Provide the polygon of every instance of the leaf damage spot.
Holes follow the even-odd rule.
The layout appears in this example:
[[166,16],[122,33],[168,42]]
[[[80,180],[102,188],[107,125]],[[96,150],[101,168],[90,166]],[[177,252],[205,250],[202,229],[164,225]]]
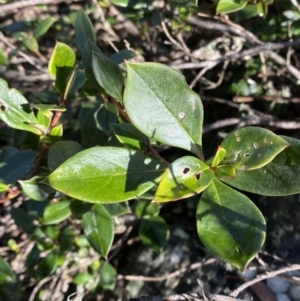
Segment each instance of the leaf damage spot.
[[258,143],[256,142],[255,141],[253,145],[255,149],[258,149],[259,147]]
[[179,118],[182,118],[180,119],[184,118],[186,114],[184,113],[186,112],[180,112],[179,114]]
[[235,136],[239,136],[239,132],[237,132],[239,131],[235,132],[234,136],[235,134]]
[[248,169],[246,165],[243,165],[242,168],[243,171],[246,171]]
[[236,140],[238,141],[236,142],[241,142],[241,138],[238,137]]
[[183,171],[183,174],[187,174],[190,170],[190,168],[189,167],[185,167]]
[[250,157],[250,153],[245,153],[244,156],[245,157],[247,158]]
[[199,181],[200,179],[201,173],[197,172],[196,174],[195,172],[193,176]]

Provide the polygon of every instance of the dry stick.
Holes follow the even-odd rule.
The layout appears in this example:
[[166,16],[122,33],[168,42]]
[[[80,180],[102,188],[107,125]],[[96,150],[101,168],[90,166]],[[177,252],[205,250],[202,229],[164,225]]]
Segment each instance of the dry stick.
[[55,4],[63,2],[75,2],[76,0],[71,1],[65,0],[29,0],[25,1],[20,0],[22,1],[15,1],[17,2],[1,5],[0,6],[0,14],[11,13],[19,11],[21,9],[27,8],[30,6],[32,6],[44,4]]
[[[226,25],[211,21],[204,21],[198,18],[194,17],[190,17],[187,22],[194,25],[211,30],[215,30],[223,32],[229,32],[246,38],[252,42],[258,44],[262,46],[265,45],[262,41],[257,38],[254,34],[248,31],[242,27],[230,21],[226,21],[232,25]],[[271,50],[278,50],[276,49],[269,49],[268,54],[272,59],[280,65],[286,67],[289,72],[297,79],[299,83],[300,80],[300,71],[296,68],[291,65],[287,64],[287,62],[280,56],[276,53]],[[202,64],[195,68],[206,68],[206,62],[202,62]],[[283,43],[266,43],[271,44],[279,45]],[[286,45],[282,48],[290,47],[292,45]],[[300,46],[299,40],[295,42],[299,44],[295,46]],[[212,65],[211,69],[216,65]],[[218,64],[223,61],[221,61],[216,63]],[[191,67],[187,69],[194,68],[195,67]],[[224,59],[229,59],[225,57]]]
[[217,121],[211,124],[203,126],[203,133],[207,133],[214,130],[228,126],[237,125],[239,126],[237,127],[242,127],[248,125],[263,125],[287,130],[296,129],[300,129],[300,122],[289,121],[285,121],[269,120],[264,118],[260,118],[249,116],[251,117],[239,118],[229,118]]
[[264,275],[259,276],[256,278],[250,281],[249,281],[242,285],[231,293],[230,296],[235,297],[237,297],[240,292],[241,292],[250,286],[265,279],[268,279],[273,277],[279,274],[296,270],[300,270],[300,265],[292,265],[292,266],[284,268],[281,269],[276,271],[270,272],[268,272]]
[[175,272],[158,277],[139,276],[135,275],[118,275],[117,279],[119,280],[126,279],[124,280],[151,282],[161,282],[171,278],[173,278],[189,270],[193,270],[198,268],[204,266],[211,264],[217,261],[217,259],[213,258],[211,258],[204,262],[205,263],[201,262],[195,263],[187,267],[185,267],[175,271]]

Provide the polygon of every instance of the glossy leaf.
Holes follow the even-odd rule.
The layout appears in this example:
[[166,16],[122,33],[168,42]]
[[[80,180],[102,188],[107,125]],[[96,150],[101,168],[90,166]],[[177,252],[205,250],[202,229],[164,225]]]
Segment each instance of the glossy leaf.
[[56,269],[58,264],[58,257],[56,253],[50,252],[39,264],[37,270],[37,274],[40,279],[44,279],[47,276],[55,272]]
[[53,17],[48,17],[39,24],[37,26],[34,31],[33,36],[37,39],[46,33],[53,24],[55,22],[55,18]]
[[114,229],[112,220],[108,212],[104,208],[101,204],[97,204],[88,212],[84,214],[82,219],[83,221],[83,225],[84,231],[90,243],[97,252],[106,258],[110,249],[111,248],[114,236]]
[[55,77],[55,87],[58,92],[63,96],[65,95],[68,85],[71,74],[72,76],[74,65],[75,65],[76,57],[75,52],[67,45],[61,42],[57,42],[49,62],[48,69],[49,73]]
[[137,56],[137,55],[134,51],[126,49],[123,49],[116,53],[111,56],[110,58],[115,64],[119,64],[124,63],[125,60],[129,60]]
[[81,134],[81,144],[83,148],[89,148],[98,145],[105,145],[107,142],[109,137],[105,132],[98,127],[97,116],[97,112],[99,109],[100,104],[95,104],[95,106],[91,107],[87,104],[82,104],[79,115],[79,122]]
[[87,202],[98,203],[113,203],[128,200],[142,194],[153,186],[160,177],[166,166],[160,162],[137,152],[115,147],[94,147],[81,152],[69,159],[51,174],[44,182],[56,189],[70,196]]
[[27,150],[19,151],[18,149],[5,147],[0,155],[0,163],[1,161],[0,170],[0,181],[6,184],[13,184],[22,179],[27,177],[32,171],[34,167],[34,161],[38,154],[37,152],[31,150]]
[[217,150],[216,154],[211,164],[211,167],[215,167],[220,164],[220,163],[224,158],[226,155],[226,150],[223,148],[219,146]]
[[75,24],[75,36],[77,47],[81,52],[87,40],[89,40],[94,43],[96,43],[96,37],[94,29],[92,24],[90,20],[84,11],[80,10],[77,15],[76,21]]
[[0,93],[1,97],[0,102],[0,119],[12,128],[27,131],[40,135],[42,132],[39,128],[38,122],[28,102],[21,94],[21,93],[14,89],[9,89],[6,81],[0,79]]
[[46,200],[50,193],[55,192],[52,188],[47,185],[39,183],[41,181],[45,178],[41,176],[35,176],[29,180],[19,181],[20,184],[24,193],[33,200],[38,201],[42,201]]
[[154,217],[146,218],[142,219],[141,224],[139,230],[139,236],[141,240],[144,244],[152,249],[157,253],[161,252],[169,237],[169,230],[167,225],[163,218],[162,218],[158,216],[152,216]]
[[20,208],[17,208],[13,207],[10,212],[13,219],[15,223],[18,227],[20,227],[28,233],[32,233],[34,229],[33,220],[32,216],[31,216],[24,210]]
[[217,13],[221,13],[225,14],[234,12],[242,9],[247,5],[248,1],[246,0],[221,0],[218,2],[217,9]]
[[39,46],[37,40],[32,36],[28,34],[24,33],[22,33],[22,41],[25,47],[34,52],[37,52],[39,50]]
[[138,218],[148,217],[157,216],[159,215],[160,209],[158,205],[159,204],[153,203],[152,204],[150,200],[136,200],[137,204],[135,210],[135,212]]
[[145,149],[146,147],[146,138],[136,127],[131,124],[127,123],[119,123],[117,124],[112,124],[112,128],[118,140],[126,146],[128,146],[137,149]]
[[108,290],[112,290],[116,287],[115,286],[117,279],[117,272],[115,268],[110,264],[109,263],[105,263],[101,266],[100,271],[100,280],[99,285],[104,289]]
[[87,40],[84,45],[82,51],[82,62],[85,69],[86,77],[87,79],[90,83],[95,89],[99,90],[99,85],[95,77],[93,69],[92,60],[92,55],[93,53],[97,53],[102,54],[102,52],[98,46],[90,40]]
[[70,202],[69,200],[62,200],[58,202],[50,204],[45,208],[43,216],[40,222],[44,225],[48,225],[57,224],[68,218],[71,214],[71,212],[69,208]]
[[7,262],[7,261],[0,257],[0,284],[4,284],[14,282],[16,281],[16,277],[13,271],[10,266]]
[[71,201],[70,205],[70,209],[73,215],[78,218],[79,217],[80,217],[84,214],[88,212],[93,208],[94,204],[85,202],[79,200],[75,200],[75,199]]
[[122,215],[131,213],[131,211],[128,202],[121,202],[123,203],[105,204],[103,206],[110,215],[111,216],[113,217],[120,216]]
[[202,195],[197,210],[197,226],[198,234],[206,249],[215,256],[238,267],[239,269],[244,270],[250,261],[254,258],[261,248],[264,242],[266,229],[264,217],[255,205],[244,195],[227,186],[216,179],[214,179]]
[[145,135],[165,144],[182,148],[194,152],[197,156],[202,156],[201,141],[202,133],[203,111],[201,100],[197,94],[191,90],[187,84],[183,75],[171,68],[161,64],[153,63],[127,63],[128,76],[124,94],[124,103],[126,111],[134,125]]
[[76,154],[81,151],[81,145],[74,141],[59,141],[55,143],[49,148],[48,159],[48,166],[51,172],[52,171],[54,170],[68,159],[75,155]]
[[242,171],[257,169],[262,167],[272,161],[276,155],[277,155],[287,147],[289,146],[289,143],[272,132],[263,128],[255,127],[244,127],[246,128],[239,129],[232,132],[225,138],[221,144],[222,147],[226,149],[226,156],[223,161],[225,164],[235,167],[233,168],[244,170]]
[[214,175],[210,168],[204,163],[195,157],[187,156],[179,159],[172,163],[163,175],[161,182],[160,182],[154,198],[154,202],[165,202],[177,200],[189,197],[197,194],[203,191],[210,183],[213,179]]
[[107,94],[122,102],[123,93],[124,79],[121,70],[117,64],[116,64],[110,59],[103,54],[98,52],[92,52],[92,67],[95,78],[100,87],[104,89]]
[[243,172],[237,170],[236,178],[232,179],[222,179],[222,181],[236,188],[250,192],[268,196],[277,196],[290,195],[300,193],[300,140],[291,137],[281,136],[284,140],[292,144],[291,145],[278,154],[269,164],[260,169]]

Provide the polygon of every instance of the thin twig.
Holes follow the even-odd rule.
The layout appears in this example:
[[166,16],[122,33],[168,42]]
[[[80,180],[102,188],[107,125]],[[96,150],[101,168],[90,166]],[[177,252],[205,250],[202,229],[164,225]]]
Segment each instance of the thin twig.
[[300,270],[300,265],[292,265],[292,266],[280,269],[276,271],[271,272],[267,272],[265,275],[261,275],[250,281],[249,281],[242,285],[231,293],[230,296],[233,297],[237,297],[239,294],[241,292],[250,286],[254,284],[263,280],[271,278],[279,274],[280,274],[296,270]]

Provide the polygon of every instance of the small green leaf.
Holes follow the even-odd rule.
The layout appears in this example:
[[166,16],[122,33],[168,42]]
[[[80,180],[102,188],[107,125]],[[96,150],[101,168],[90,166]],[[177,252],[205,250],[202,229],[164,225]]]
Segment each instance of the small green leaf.
[[123,89],[124,83],[124,79],[121,70],[117,64],[116,64],[110,59],[101,53],[97,52],[92,52],[92,67],[94,74],[96,80],[100,87],[103,88],[106,93],[121,102],[122,102]]
[[81,151],[81,145],[74,141],[59,141],[55,143],[49,148],[48,159],[48,166],[51,172],[52,171],[54,170],[68,159],[75,155],[76,154]]
[[222,181],[236,188],[261,195],[272,196],[277,196],[290,195],[300,193],[300,140],[285,136],[280,136],[286,141],[290,143],[291,145],[278,154],[269,164],[259,169],[247,171],[246,172],[237,170],[236,178],[232,179],[222,179]]
[[0,181],[0,192],[4,192],[9,190],[9,186],[4,184],[5,183],[1,183]]
[[23,37],[22,41],[25,47],[34,52],[35,52],[39,50],[39,46],[37,41],[33,36],[23,33],[24,36]]
[[234,12],[242,9],[247,5],[248,1],[246,0],[221,0],[218,2],[217,9],[217,13],[221,13],[225,14]]
[[59,226],[57,225],[52,225],[50,226],[51,225],[44,227],[44,231],[47,236],[48,237],[52,240],[54,241],[57,238],[60,231]]
[[33,217],[29,215],[26,211],[20,208],[15,208],[14,206],[11,210],[11,215],[17,226],[22,228],[24,230],[29,233],[32,233],[35,227],[34,228],[33,221]]
[[111,248],[114,236],[114,230],[113,223],[111,217],[101,204],[97,204],[88,212],[84,214],[82,219],[83,221],[83,225],[84,231],[90,243],[97,252],[106,258],[110,249]]
[[52,188],[51,188],[47,185],[39,183],[41,181],[45,178],[41,176],[35,176],[29,180],[19,181],[20,184],[24,193],[28,196],[33,200],[38,201],[42,201],[46,200],[50,193],[54,192]]
[[224,163],[233,167],[244,171],[256,169],[260,168],[267,164],[274,159],[274,157],[284,150],[285,148],[289,146],[289,143],[272,132],[263,128],[255,127],[246,127],[232,132],[225,138],[221,144],[222,147],[226,149],[226,156],[223,161]]
[[101,266],[100,271],[100,280],[99,284],[103,289],[108,290],[112,290],[116,287],[115,286],[117,279],[117,272],[115,268],[110,264],[109,263],[105,263]]
[[28,102],[21,94],[21,93],[14,89],[9,89],[6,81],[0,79],[0,93],[1,97],[0,102],[0,120],[4,121],[8,125],[13,128],[32,132],[38,135],[42,134],[41,130],[39,129],[38,122]]
[[134,125],[143,133],[147,136],[165,144],[182,148],[191,151],[202,158],[202,133],[203,111],[201,100],[197,94],[189,88],[182,74],[167,66],[156,63],[126,63],[128,72],[127,81],[124,93],[124,103],[126,111]]
[[[166,166],[160,162],[137,152],[115,147],[94,147],[83,151],[70,158],[52,173],[44,182],[56,189],[74,198],[88,202],[97,203],[112,203],[124,201],[134,198],[150,189],[159,179]],[[78,185],[80,182],[80,190]]]
[[54,17],[48,17],[39,24],[38,25],[35,29],[33,35],[36,39],[37,39],[46,33],[53,24],[56,21]]
[[106,210],[110,215],[110,216],[114,217],[119,216],[126,214],[131,213],[130,206],[129,208],[128,202],[121,202],[123,203],[105,204],[103,205]]
[[73,281],[76,285],[84,285],[88,282],[94,279],[94,277],[90,274],[87,272],[82,272],[78,273],[74,278]]
[[94,28],[90,20],[84,11],[80,10],[77,15],[76,21],[75,24],[75,36],[76,42],[78,49],[82,52],[83,47],[87,40],[89,40],[94,43],[96,43],[96,37],[95,33]]
[[8,65],[9,61],[8,62],[7,56],[3,49],[0,48],[0,65],[6,65],[4,66]]
[[38,275],[40,279],[44,279],[47,276],[55,272],[56,269],[58,264],[58,257],[56,253],[50,252],[39,264],[37,270],[37,275]]
[[147,246],[151,248],[157,253],[161,252],[169,237],[169,230],[167,225],[164,219],[158,216],[152,216],[154,217],[147,218],[143,218],[139,229],[139,236],[142,242]]
[[[26,150],[20,151],[15,148],[11,148],[5,147],[0,155],[0,163],[1,161],[0,170],[0,181],[6,184],[13,184],[22,179],[27,177],[32,171],[34,167],[34,161],[38,154],[37,152],[30,150]],[[9,150],[13,149],[13,151]]]
[[134,51],[126,49],[123,49],[116,53],[111,56],[110,58],[115,64],[119,64],[124,63],[125,60],[129,60],[137,56],[137,55]]
[[66,92],[71,75],[72,75],[74,66],[76,61],[76,56],[74,51],[67,45],[61,42],[57,42],[49,62],[48,69],[49,73],[55,77],[55,87],[58,92],[63,96]]
[[153,203],[152,204],[150,200],[137,200],[137,204],[135,210],[135,212],[138,218],[148,217],[157,216],[159,215],[160,209],[158,205],[159,204]]
[[216,154],[211,164],[211,167],[215,167],[220,164],[220,163],[224,158],[226,155],[226,150],[223,148],[219,146],[217,150]]
[[129,146],[135,149],[145,149],[146,147],[146,137],[140,131],[136,129],[136,127],[131,124],[127,123],[120,123],[116,124],[112,124],[113,133],[114,132],[118,140],[126,146]]
[[50,142],[52,144],[56,142],[59,142],[59,139],[60,141],[63,134],[63,124],[59,124],[57,125],[51,129],[49,136]]
[[177,200],[189,197],[197,194],[203,191],[210,183],[213,179],[214,175],[210,168],[204,163],[195,157],[187,156],[179,159],[172,163],[163,175],[162,179],[156,192],[154,199],[155,202],[165,202]]
[[239,269],[244,270],[250,261],[254,258],[261,248],[264,242],[266,229],[264,217],[255,205],[246,196],[223,184],[215,178],[204,192],[201,197],[197,210],[197,226],[198,234],[206,249],[215,256],[238,267]]
[[8,263],[1,257],[0,258],[0,284],[8,284],[6,283],[16,282],[16,277],[13,271]]
[[234,178],[236,177],[236,171],[234,167],[224,165],[222,166],[217,166],[216,170],[215,171],[215,175],[216,177],[221,179]]
[[80,217],[84,214],[90,211],[94,204],[85,202],[78,200],[75,199],[71,201],[70,205],[70,209],[73,215],[78,218],[79,217]]
[[69,209],[70,201],[68,200],[60,200],[59,202],[50,204],[46,207],[43,216],[40,222],[44,225],[48,225],[57,224],[63,221],[68,218],[71,214],[70,207]]

